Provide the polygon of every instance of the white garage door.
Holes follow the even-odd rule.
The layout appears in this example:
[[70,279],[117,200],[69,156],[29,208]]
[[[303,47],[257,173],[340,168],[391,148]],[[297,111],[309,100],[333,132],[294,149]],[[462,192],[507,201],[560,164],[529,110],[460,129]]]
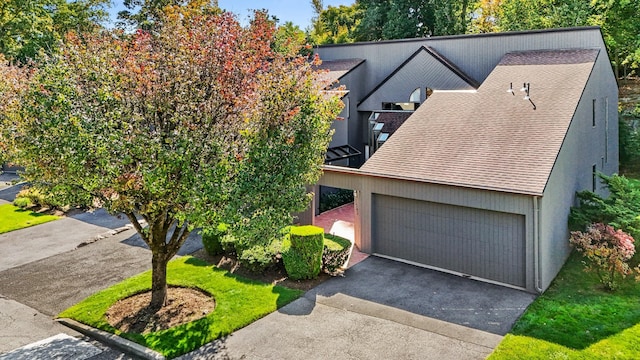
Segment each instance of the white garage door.
[[525,287],[525,220],[523,215],[498,212],[382,195],[373,195],[373,249],[374,253],[495,281],[520,287]]

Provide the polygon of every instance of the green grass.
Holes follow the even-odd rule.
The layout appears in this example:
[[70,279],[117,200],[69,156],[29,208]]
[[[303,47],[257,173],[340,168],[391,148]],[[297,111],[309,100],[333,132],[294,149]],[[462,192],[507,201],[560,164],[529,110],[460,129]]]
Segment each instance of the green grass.
[[573,253],[549,289],[530,306],[490,357],[492,359],[637,359],[640,353],[640,344],[637,340],[640,336],[640,285],[631,276],[622,281],[619,289],[614,292],[605,291],[593,273],[584,273],[581,254]]
[[145,334],[123,333],[108,324],[105,317],[106,311],[117,301],[135,294],[149,290],[151,285],[151,272],[147,271],[93,295],[59,314],[59,318],[70,318],[93,327],[116,334],[159,352],[168,358],[179,356],[247,325],[285,305],[299,297],[304,292],[244,279],[217,268],[193,257],[184,257],[169,262],[167,282],[171,285],[198,288],[212,294],[216,302],[216,309],[205,317],[201,319],[166,330]]
[[324,233],[324,246],[333,251],[339,251],[343,249],[351,246],[351,242],[347,239],[334,235],[326,233],[325,235]]
[[23,210],[11,204],[0,205],[0,234],[28,227],[55,220],[59,218],[58,216],[42,214],[37,213],[27,210]]

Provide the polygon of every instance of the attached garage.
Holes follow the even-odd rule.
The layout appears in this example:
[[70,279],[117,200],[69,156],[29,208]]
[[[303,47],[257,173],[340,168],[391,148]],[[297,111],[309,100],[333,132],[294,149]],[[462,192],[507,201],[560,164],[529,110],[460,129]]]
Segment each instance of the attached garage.
[[526,284],[526,262],[525,217],[521,215],[391,196],[377,194],[373,194],[372,218],[372,247],[375,254],[472,276],[524,288]]

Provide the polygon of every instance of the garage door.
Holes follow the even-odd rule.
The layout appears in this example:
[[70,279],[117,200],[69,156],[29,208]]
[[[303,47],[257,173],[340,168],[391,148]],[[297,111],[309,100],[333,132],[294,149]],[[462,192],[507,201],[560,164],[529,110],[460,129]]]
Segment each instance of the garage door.
[[373,247],[374,253],[495,281],[520,287],[525,287],[525,223],[523,215],[512,214],[381,195],[373,195]]

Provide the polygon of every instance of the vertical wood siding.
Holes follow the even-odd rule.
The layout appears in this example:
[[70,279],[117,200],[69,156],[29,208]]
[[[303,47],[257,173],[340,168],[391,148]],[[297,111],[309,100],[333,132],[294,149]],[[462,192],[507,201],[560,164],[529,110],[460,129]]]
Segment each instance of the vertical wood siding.
[[474,276],[520,287],[526,287],[525,217],[521,215],[457,206],[375,194],[373,200],[373,252],[418,263]]

